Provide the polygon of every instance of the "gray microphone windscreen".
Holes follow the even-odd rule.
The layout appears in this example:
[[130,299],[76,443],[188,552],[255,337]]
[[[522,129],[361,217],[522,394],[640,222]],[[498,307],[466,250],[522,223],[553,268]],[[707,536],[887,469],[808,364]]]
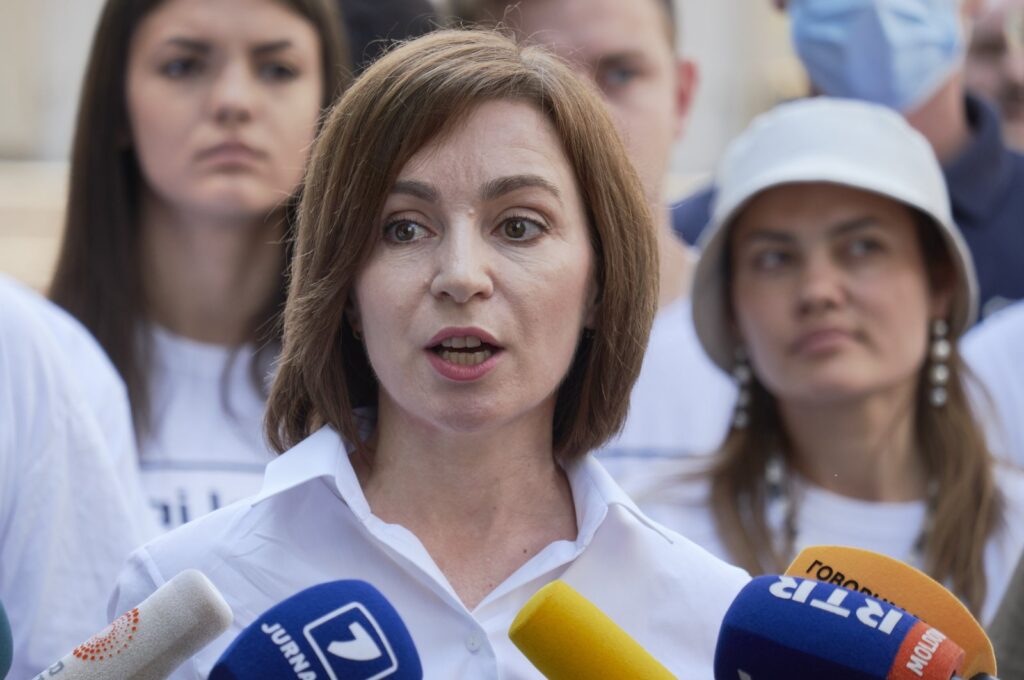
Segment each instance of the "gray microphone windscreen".
[[203,573],[193,569],[181,572],[153,593],[135,608],[123,614],[102,631],[77,647],[39,677],[58,680],[100,680],[114,678],[129,680],[164,680],[181,664],[225,631],[232,622],[232,612],[217,589]]

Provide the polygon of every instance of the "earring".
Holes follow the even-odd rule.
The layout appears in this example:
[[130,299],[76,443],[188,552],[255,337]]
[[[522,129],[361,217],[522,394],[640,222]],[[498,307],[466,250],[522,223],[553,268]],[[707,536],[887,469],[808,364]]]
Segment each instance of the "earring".
[[952,355],[952,344],[948,338],[949,328],[948,323],[943,319],[936,319],[931,323],[930,365],[928,370],[929,386],[929,400],[933,407],[940,408],[948,402],[948,393],[947,386],[951,375],[947,363]]
[[752,373],[744,347],[738,347],[735,352],[735,362],[732,372],[732,377],[736,381],[738,388],[737,398],[732,421],[732,428],[739,430],[745,429],[749,423],[749,413],[748,409],[751,399],[750,386],[752,379]]
[[357,341],[362,342],[363,338],[363,333],[358,329],[352,326],[351,331],[353,336]]

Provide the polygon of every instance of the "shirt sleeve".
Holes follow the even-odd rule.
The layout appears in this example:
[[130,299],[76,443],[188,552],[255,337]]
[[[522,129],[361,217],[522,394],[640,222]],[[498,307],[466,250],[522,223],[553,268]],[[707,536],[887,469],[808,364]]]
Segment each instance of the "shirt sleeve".
[[103,603],[126,556],[145,539],[124,497],[118,475],[105,448],[105,438],[91,412],[81,410],[81,401],[67,377],[70,370],[53,338],[39,322],[32,305],[0,285],[0,429],[0,596],[11,623],[14,650],[11,677],[31,677],[48,667],[107,625]]

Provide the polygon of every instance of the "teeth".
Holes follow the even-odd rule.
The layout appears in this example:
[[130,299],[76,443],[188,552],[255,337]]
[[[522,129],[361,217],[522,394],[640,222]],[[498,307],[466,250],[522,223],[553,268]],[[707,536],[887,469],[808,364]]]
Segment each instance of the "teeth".
[[453,337],[445,339],[441,343],[442,347],[458,349],[469,348],[470,349],[481,346],[482,342],[477,336],[461,336],[459,337]]
[[454,352],[442,351],[441,356],[444,361],[458,365],[469,366],[473,366],[481,364],[493,355],[492,351],[486,350],[471,353],[465,352]]

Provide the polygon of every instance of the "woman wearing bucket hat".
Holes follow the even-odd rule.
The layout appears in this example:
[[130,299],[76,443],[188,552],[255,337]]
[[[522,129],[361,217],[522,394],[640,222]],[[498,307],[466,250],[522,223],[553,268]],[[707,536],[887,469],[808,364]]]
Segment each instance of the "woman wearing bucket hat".
[[953,223],[941,170],[926,141],[898,115],[877,105],[818,97],[781,106],[756,120],[729,148],[718,176],[719,191],[695,279],[693,312],[703,349],[741,386],[732,430],[708,469],[666,486],[665,467],[623,484],[651,515],[754,573],[780,571],[803,546],[844,543],[885,553],[921,567],[946,584],[980,616],[991,616],[1024,544],[1021,522],[1024,485],[1019,474],[998,474],[965,393],[964,373],[955,342],[976,318],[976,283],[971,258]]

